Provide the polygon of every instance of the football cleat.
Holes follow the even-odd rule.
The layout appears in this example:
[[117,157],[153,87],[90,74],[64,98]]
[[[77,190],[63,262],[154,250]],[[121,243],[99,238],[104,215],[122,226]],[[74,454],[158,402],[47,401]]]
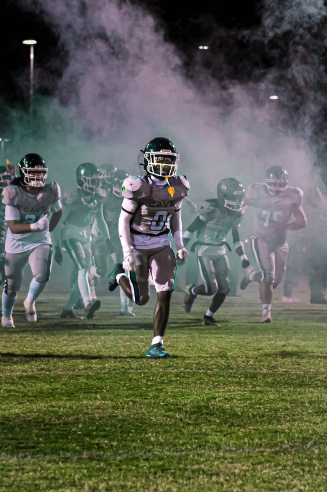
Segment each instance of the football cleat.
[[272,323],[271,312],[272,311],[266,311],[262,313],[261,323]]
[[157,359],[158,358],[169,358],[170,356],[170,354],[163,348],[161,343],[157,343],[150,346],[150,347],[146,352],[146,357],[151,358]]
[[251,266],[246,269],[245,275],[242,279],[240,283],[240,288],[241,290],[245,290],[251,281],[249,277],[250,277],[251,273],[255,271],[253,267],[252,268]]
[[125,310],[121,310],[120,312],[120,316],[129,316],[127,317],[135,316],[135,315],[132,311],[132,310],[127,309]]
[[93,319],[95,312],[99,309],[101,305],[101,301],[100,301],[96,299],[96,300],[91,301],[85,308],[84,311],[85,309],[87,319]]
[[35,302],[33,302],[27,297],[24,301],[24,306],[25,310],[26,320],[30,322],[36,322],[37,320],[37,315],[35,307]]
[[9,317],[2,315],[1,322],[2,327],[7,328],[15,328],[15,327],[12,315],[9,316]]
[[68,310],[64,309],[63,309],[61,314],[60,317],[63,318],[79,319],[83,319],[83,317],[78,315],[75,313],[74,313],[73,309]]
[[219,328],[220,324],[211,316],[207,316],[205,313],[204,318],[204,325],[207,326],[218,326]]
[[113,269],[109,275],[107,280],[108,290],[110,291],[114,291],[119,284],[118,283],[116,279],[116,276],[121,273],[125,274],[122,263],[116,263]]
[[197,295],[195,295],[190,291],[196,286],[195,284],[191,284],[191,285],[186,286],[185,291],[184,302],[184,306],[183,306],[186,313],[189,313],[191,310],[192,306],[194,302],[197,297]]

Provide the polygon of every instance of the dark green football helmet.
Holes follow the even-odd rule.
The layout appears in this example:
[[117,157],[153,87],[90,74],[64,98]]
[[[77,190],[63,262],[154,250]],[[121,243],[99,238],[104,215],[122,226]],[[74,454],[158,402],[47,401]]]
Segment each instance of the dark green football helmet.
[[45,161],[39,154],[33,153],[29,153],[24,156],[18,164],[20,172],[21,182],[24,185],[28,185],[34,187],[43,187],[47,181],[48,169]]
[[91,194],[95,194],[100,191],[104,179],[100,170],[94,163],[86,162],[79,165],[76,171],[76,180],[80,188],[85,191]]
[[217,197],[220,205],[224,207],[233,211],[240,212],[242,211],[242,201],[245,190],[242,184],[237,179],[233,178],[227,178],[222,180],[218,183],[217,190]]
[[7,170],[7,167],[5,166],[0,166],[0,190],[1,190],[5,187],[11,182],[12,178],[10,174]]
[[124,181],[128,176],[129,178],[129,174],[126,170],[119,169],[114,172],[112,178],[113,190],[112,190],[114,195],[118,197],[122,197],[122,185]]
[[266,175],[265,183],[269,194],[274,195],[279,195],[283,194],[286,190],[288,186],[288,172],[282,167],[278,165],[274,165],[267,170]]
[[109,185],[109,186],[112,185],[112,177],[113,173],[117,171],[117,168],[113,165],[110,163],[104,163],[100,165],[99,168],[104,178],[105,183]]
[[179,158],[179,155],[175,146],[169,139],[162,137],[156,137],[149,142],[141,152],[144,154],[144,169],[150,174],[159,177],[165,178],[166,176],[171,177],[176,175]]

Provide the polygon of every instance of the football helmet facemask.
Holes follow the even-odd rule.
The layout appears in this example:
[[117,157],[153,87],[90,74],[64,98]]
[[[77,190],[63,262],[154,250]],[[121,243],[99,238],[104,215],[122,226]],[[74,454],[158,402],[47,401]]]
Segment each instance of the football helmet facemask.
[[104,178],[105,183],[109,186],[113,185],[112,184],[112,177],[115,171],[116,173],[117,169],[114,165],[113,165],[110,163],[104,163],[99,166],[99,168]]
[[177,167],[179,159],[179,155],[175,146],[169,139],[162,137],[156,137],[147,144],[142,152],[144,156],[144,169],[150,174],[162,178],[175,176],[177,171]]
[[282,166],[274,165],[267,170],[266,175],[265,183],[267,188],[268,193],[272,195],[279,195],[283,194],[286,190],[288,186],[288,173]]
[[102,183],[103,185],[104,178],[99,168],[95,164],[88,162],[86,162],[79,165],[76,171],[76,180],[80,188],[90,194],[94,195],[97,193],[103,196]]
[[10,174],[7,170],[6,166],[0,166],[0,191],[5,187],[11,182],[12,178]]
[[21,181],[22,184],[38,188],[44,187],[46,183],[48,174],[48,169],[45,161],[39,154],[33,153],[29,153],[24,156],[18,164],[20,173]]
[[122,185],[124,181],[128,176],[129,178],[129,173],[126,171],[121,169],[114,171],[112,178],[112,183],[113,187],[112,191],[114,195],[118,197],[122,197]]
[[220,205],[230,210],[238,212],[242,212],[242,201],[245,190],[242,184],[237,179],[233,178],[227,178],[222,180],[218,183],[217,190],[217,197]]

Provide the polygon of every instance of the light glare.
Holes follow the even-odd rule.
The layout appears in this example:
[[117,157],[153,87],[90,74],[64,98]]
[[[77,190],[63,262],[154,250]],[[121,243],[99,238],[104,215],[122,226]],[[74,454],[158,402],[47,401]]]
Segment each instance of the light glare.
[[38,41],[34,40],[30,39],[32,40],[26,40],[22,41],[22,43],[28,45],[33,45],[38,43],[36,42]]
[[208,46],[202,45],[197,48],[207,50],[210,48]]
[[275,95],[273,95],[269,97],[271,98],[269,99],[275,100],[279,99],[279,97]]

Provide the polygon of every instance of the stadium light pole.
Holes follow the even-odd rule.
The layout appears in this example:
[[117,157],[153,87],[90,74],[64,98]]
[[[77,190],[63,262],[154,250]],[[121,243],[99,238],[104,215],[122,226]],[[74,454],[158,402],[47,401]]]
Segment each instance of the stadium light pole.
[[31,46],[30,47],[30,112],[31,122],[32,124],[33,116],[33,87],[34,67],[34,45],[37,44],[37,41],[32,39],[28,39],[22,41],[23,44]]

